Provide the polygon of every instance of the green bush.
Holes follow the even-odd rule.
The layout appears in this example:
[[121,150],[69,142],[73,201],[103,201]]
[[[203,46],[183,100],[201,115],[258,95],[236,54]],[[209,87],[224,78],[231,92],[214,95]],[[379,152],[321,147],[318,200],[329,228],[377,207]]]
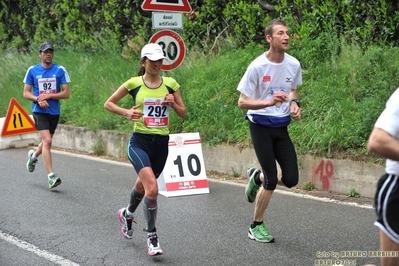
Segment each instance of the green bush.
[[398,30],[399,23],[398,8],[396,1],[390,0],[366,1],[361,0],[333,1],[305,0],[284,0],[282,1],[270,1],[276,5],[278,16],[286,18],[293,30],[298,33],[305,28],[307,30],[305,35],[301,32],[303,38],[315,39],[322,33],[332,36],[335,35],[340,39],[344,38],[349,41],[352,41],[364,48],[370,45],[398,45],[399,29]]
[[[259,1],[253,0],[246,1],[196,0],[189,2],[196,11],[194,15],[184,15],[184,27],[179,32],[189,48],[198,47],[207,52],[217,50],[224,45],[224,39],[232,39],[235,46],[242,47],[251,42],[260,42],[264,40],[263,29],[268,21],[273,18],[284,18],[291,27],[291,32],[300,35],[302,40],[320,40],[317,47],[306,46],[313,57],[317,50],[325,48],[329,51],[329,42],[335,40],[347,39],[365,48],[371,45],[384,45],[397,46],[399,42],[399,23],[398,8],[394,0],[365,1],[359,0],[336,1],[332,0],[323,1],[315,0],[270,0],[271,6],[268,10],[260,6]],[[152,29],[151,12],[141,9],[142,0],[99,0],[95,1],[87,0],[78,1],[60,0],[24,0],[20,1],[4,0],[0,2],[0,49],[11,49],[26,51],[46,40],[52,41],[59,47],[68,47],[68,49],[83,49],[89,52],[97,52],[120,49],[128,39],[139,37],[147,41],[157,31]]]
[[229,1],[226,6],[223,12],[224,17],[230,28],[230,35],[232,39],[233,37],[239,46],[246,45],[249,40],[257,42],[264,40],[264,28],[267,23],[271,19],[266,13],[260,6],[257,2],[253,3],[249,3],[246,1]]

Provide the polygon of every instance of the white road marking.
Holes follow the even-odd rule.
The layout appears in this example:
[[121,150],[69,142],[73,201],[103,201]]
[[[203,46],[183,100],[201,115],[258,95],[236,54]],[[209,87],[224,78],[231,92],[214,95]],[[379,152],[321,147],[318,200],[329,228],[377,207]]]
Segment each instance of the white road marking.
[[[0,229],[0,238],[22,249],[33,253],[47,260],[59,265],[66,266],[81,266],[74,262],[44,250],[42,250],[35,246],[29,243],[18,238],[3,232]],[[274,193],[278,193],[298,197],[310,199],[325,202],[340,204],[369,209],[373,209],[373,206],[369,205],[363,205],[356,203],[346,202],[342,202],[332,199],[297,193],[292,192],[278,189],[276,189]],[[123,162],[119,162],[85,155],[77,154],[55,150],[51,151],[57,153],[66,155],[89,159],[123,166],[131,167],[131,164]],[[208,181],[215,182],[222,182],[234,185],[245,186],[245,184],[236,183],[231,181],[220,181],[215,179],[211,179]]]
[[0,239],[2,239],[22,249],[33,253],[47,260],[59,265],[66,266],[80,266],[80,265],[72,261],[66,259],[57,255],[51,253],[47,251],[39,249],[39,248],[25,241],[18,239],[18,238],[3,232],[0,229]]
[[371,205],[367,204],[360,204],[353,202],[344,202],[333,199],[322,197],[318,197],[311,195],[296,193],[288,191],[280,190],[276,189],[275,192],[282,194],[285,194],[298,197],[304,198],[311,199],[324,202],[329,202],[339,204],[352,206],[362,208],[368,209],[372,209],[375,208]]
[[[339,204],[344,205],[351,206],[368,209],[372,209],[375,208],[371,205],[367,204],[360,204],[353,202],[345,202],[337,200],[324,197],[319,197],[311,195],[299,193],[297,193],[290,191],[284,190],[277,187],[274,193],[282,194],[296,197],[310,199],[323,202]],[[212,180],[215,182],[220,182],[227,183],[232,185],[245,186],[245,184],[238,183],[230,181],[224,181]]]

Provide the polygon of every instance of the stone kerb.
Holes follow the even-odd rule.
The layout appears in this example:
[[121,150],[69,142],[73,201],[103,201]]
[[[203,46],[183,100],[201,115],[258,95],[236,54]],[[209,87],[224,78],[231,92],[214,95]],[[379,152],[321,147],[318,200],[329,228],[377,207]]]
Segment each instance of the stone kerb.
[[[308,155],[298,157],[298,162],[300,171],[298,187],[303,187],[304,183],[312,182],[318,190],[321,190],[346,194],[353,188],[363,197],[374,197],[377,180],[384,172],[384,167],[380,165],[346,160],[339,160],[315,157]],[[126,151],[128,142],[130,137],[130,133],[124,134],[103,130],[89,131],[84,128],[65,125],[59,125],[53,140],[54,147],[69,149],[90,153],[94,153],[94,149],[103,149],[104,153],[111,156],[120,157],[126,157]],[[203,144],[202,149],[206,171],[215,171],[219,173],[246,175],[247,166],[254,166],[259,167],[254,151],[251,147],[243,148],[239,146],[229,145],[222,145],[212,146]]]

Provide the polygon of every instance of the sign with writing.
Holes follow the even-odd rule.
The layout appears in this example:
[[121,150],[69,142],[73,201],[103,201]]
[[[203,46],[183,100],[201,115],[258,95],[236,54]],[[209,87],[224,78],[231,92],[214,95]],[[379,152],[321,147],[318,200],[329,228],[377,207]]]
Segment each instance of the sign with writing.
[[165,167],[158,180],[159,193],[167,197],[172,196],[177,196],[199,194],[209,193],[209,189],[203,157],[200,137],[198,132],[194,133],[170,134],[169,147],[169,153]]
[[182,13],[168,12],[152,12],[152,27],[155,29],[182,29],[183,27],[183,20]]

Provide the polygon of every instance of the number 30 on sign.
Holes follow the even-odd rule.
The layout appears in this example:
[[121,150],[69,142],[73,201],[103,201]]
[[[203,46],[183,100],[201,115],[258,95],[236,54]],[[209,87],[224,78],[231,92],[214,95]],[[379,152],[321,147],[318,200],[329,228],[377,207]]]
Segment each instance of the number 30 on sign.
[[161,30],[156,33],[150,38],[149,43],[157,43],[163,48],[164,54],[167,57],[163,61],[161,68],[161,70],[166,71],[170,71],[178,67],[183,61],[185,57],[186,51],[185,43],[182,38],[177,32],[170,30]]
[[209,193],[209,190],[205,167],[202,153],[201,142],[199,135],[199,133],[185,133],[183,134],[170,134],[169,147],[169,153],[165,167],[161,175],[158,179],[159,193],[165,196],[176,196]]

